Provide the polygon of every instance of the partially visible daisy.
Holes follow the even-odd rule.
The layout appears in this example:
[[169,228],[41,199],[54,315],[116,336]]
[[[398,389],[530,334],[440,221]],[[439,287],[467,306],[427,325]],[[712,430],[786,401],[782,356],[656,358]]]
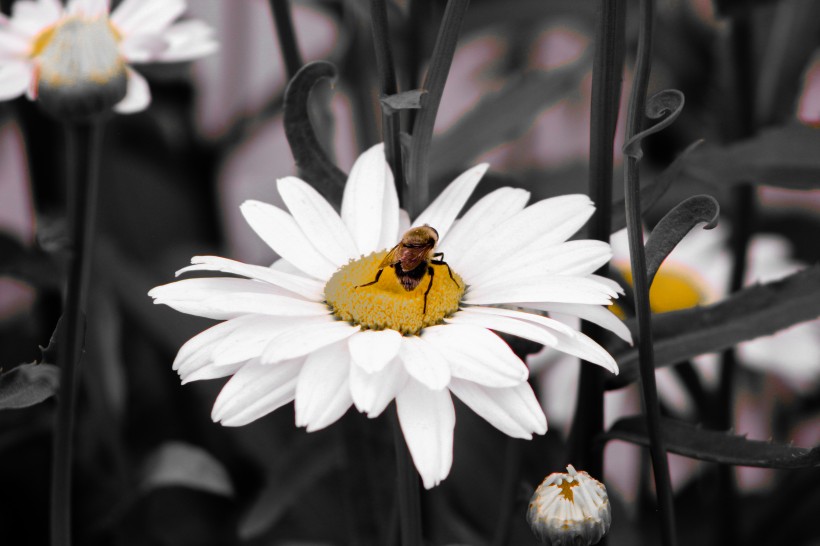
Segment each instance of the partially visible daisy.
[[217,48],[210,28],[198,20],[173,23],[186,9],[186,0],[123,0],[109,17],[109,0],[70,0],[65,8],[59,0],[18,0],[13,5],[11,18],[0,19],[0,100],[8,100],[24,94],[31,100],[42,99],[46,108],[82,115],[87,108],[92,113],[112,107],[119,113],[132,113],[145,109],[150,102],[150,92],[146,80],[128,65],[136,63],[185,61],[213,53]]
[[[394,398],[401,426],[416,467],[428,489],[447,477],[452,463],[455,416],[451,393],[501,431],[522,439],[546,432],[546,419],[527,381],[528,368],[493,330],[536,341],[602,366],[617,374],[617,364],[602,347],[576,330],[543,315],[542,311],[559,311],[583,317],[628,338],[626,327],[606,308],[618,294],[618,285],[592,273],[612,257],[608,243],[585,240],[567,241],[587,220],[595,209],[586,195],[570,195],[547,199],[528,206],[529,192],[505,186],[484,197],[455,221],[488,166],[484,163],[463,173],[413,222],[400,210],[392,176],[380,144],[361,155],[350,171],[340,215],[308,184],[292,176],[278,181],[278,189],[290,212],[254,200],[240,207],[251,228],[283,259],[272,267],[255,266],[213,256],[193,257],[192,265],[177,272],[220,271],[247,278],[196,278],[154,288],[149,294],[157,302],[191,314],[223,321],[185,343],[173,364],[184,382],[232,376],[220,392],[212,412],[213,419],[227,426],[245,425],[295,399],[296,424],[312,432],[334,423],[353,405],[371,418],[380,415]],[[382,260],[412,225],[434,227],[445,264],[431,263],[414,290],[404,289],[393,267],[385,267],[374,284]]]

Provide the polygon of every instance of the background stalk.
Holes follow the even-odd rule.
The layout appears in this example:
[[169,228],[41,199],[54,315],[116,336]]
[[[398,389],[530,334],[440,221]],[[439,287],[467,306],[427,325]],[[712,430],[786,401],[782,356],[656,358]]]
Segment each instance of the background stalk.
[[[589,223],[589,238],[609,242],[611,232],[614,136],[618,118],[621,93],[624,55],[625,4],[623,0],[603,0],[600,5],[595,34],[595,49],[593,61],[590,132],[589,189],[590,196],[597,208]],[[580,366],[580,377],[577,400],[576,411],[568,443],[567,462],[587,471],[593,476],[603,481],[603,451],[593,449],[593,439],[604,430],[604,382],[605,372],[599,366]],[[603,336],[603,329],[583,321],[582,331],[600,343]],[[608,264],[598,270],[598,274],[606,276],[609,270]]]
[[[660,429],[660,412],[656,385],[648,282],[642,228],[638,161],[637,157],[627,156],[625,167],[625,199],[627,226],[638,326],[640,385],[649,435],[651,456],[661,521],[662,543],[666,546],[675,545],[675,526],[673,502],[667,455]],[[627,140],[641,131],[644,115],[648,82],[651,69],[654,9],[653,0],[641,0],[637,60],[628,110],[626,136]]]
[[393,427],[395,452],[396,456],[400,535],[402,546],[422,546],[422,528],[421,509],[419,489],[419,477],[414,465],[402,432],[397,413],[393,413]]
[[51,492],[51,546],[69,546],[71,542],[71,507],[72,459],[77,391],[80,373],[79,368],[85,330],[85,316],[94,237],[102,126],[95,124],[67,125],[68,169],[68,222],[70,233],[71,248],[68,270],[68,277],[59,335],[58,362],[60,369],[60,386],[53,446]]
[[293,24],[289,0],[270,0],[270,4],[281,52],[285,63],[288,79],[291,79],[302,66],[303,62],[296,39]]

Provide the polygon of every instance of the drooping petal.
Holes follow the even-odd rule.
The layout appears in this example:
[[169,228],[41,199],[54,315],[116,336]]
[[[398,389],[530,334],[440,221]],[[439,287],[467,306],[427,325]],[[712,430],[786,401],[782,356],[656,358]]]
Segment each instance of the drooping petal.
[[162,33],[162,37],[169,46],[159,54],[156,60],[164,62],[176,62],[192,60],[214,53],[219,49],[219,43],[213,38],[214,30],[204,22],[196,20],[188,20],[173,25]]
[[9,62],[0,64],[0,100],[9,100],[25,94],[31,84],[33,76],[33,69],[30,64],[22,62]]
[[452,392],[476,413],[502,432],[512,437],[526,439],[531,439],[533,433],[544,434],[547,430],[547,421],[542,409],[529,383],[524,382],[517,386],[506,388],[488,388],[469,381],[458,379],[453,379],[449,387]]
[[122,56],[130,63],[146,63],[156,60],[160,54],[168,49],[169,44],[163,36],[156,34],[136,34],[124,38],[119,44],[119,50]]
[[365,254],[392,246],[398,242],[398,199],[395,192],[393,175],[385,159],[383,144],[379,144],[370,148],[357,159],[352,168],[344,191],[341,215],[342,219],[347,226],[361,254]]
[[176,272],[177,277],[184,272],[199,271],[218,271],[243,276],[270,284],[311,301],[323,301],[324,287],[322,283],[313,279],[280,271],[266,267],[248,264],[216,256],[194,256],[191,260],[192,265],[181,269]]
[[124,0],[114,11],[111,15],[111,20],[122,36],[128,36],[135,33],[158,33],[164,30],[185,12],[186,5],[185,0]]
[[530,193],[525,190],[504,187],[497,189],[481,199],[467,211],[461,219],[452,226],[446,237],[441,237],[439,249],[444,252],[448,262],[459,271],[459,275],[466,276],[463,268],[461,259],[468,247],[478,238],[483,237],[494,229],[498,225],[522,210],[530,197]]
[[330,315],[324,320],[313,321],[307,325],[301,324],[283,331],[271,339],[262,354],[261,361],[266,364],[271,364],[306,355],[314,351],[338,341],[342,341],[353,335],[360,330],[360,326],[353,326],[345,322],[334,320]]
[[214,422],[219,422],[225,426],[242,426],[255,420],[294,400],[297,379],[305,359],[294,359],[271,366],[252,361],[242,366],[224,386],[217,398],[211,416]]
[[625,341],[631,344],[632,340],[631,333],[623,321],[608,309],[604,307],[596,305],[565,303],[543,302],[531,302],[529,303],[520,303],[521,307],[536,309],[549,312],[561,313],[574,316],[595,324],[612,332]]
[[358,250],[347,228],[331,205],[310,185],[295,177],[288,177],[277,180],[277,186],[280,194],[297,225],[320,253],[337,267],[344,265],[352,258],[358,257]]
[[300,372],[296,388],[295,405],[296,425],[306,427],[307,433],[322,429],[338,420],[353,405],[349,386],[350,366],[349,354],[344,342],[329,345],[309,354]]
[[240,317],[214,325],[198,334],[186,342],[179,350],[173,364],[172,369],[178,372],[185,383],[187,376],[199,369],[210,364],[213,358],[213,349],[223,340],[239,328],[249,323],[250,317]]
[[409,379],[403,390],[396,397],[397,411],[402,431],[415,465],[422,479],[425,488],[429,489],[437,485],[448,476],[453,461],[453,432],[455,424],[455,413],[449,390],[432,391],[413,379]]
[[508,345],[495,334],[485,328],[464,324],[447,324],[427,328],[423,330],[421,338],[432,346],[448,362],[451,376],[494,387],[509,387],[519,384],[528,378],[528,368],[513,352]]
[[470,311],[473,307],[468,307],[446,319],[446,323],[477,326],[505,333],[526,339],[548,346],[555,346],[558,342],[558,338],[545,328],[529,322],[518,320],[505,316],[485,314],[477,314]]
[[520,279],[512,285],[503,278],[491,283],[469,287],[464,297],[464,302],[470,304],[504,304],[535,301],[547,301],[563,303],[578,303],[607,305],[611,304],[611,299],[617,297],[617,293],[612,286],[593,277],[555,276],[538,276],[526,279]]
[[350,337],[348,342],[352,363],[367,373],[373,373],[382,370],[397,354],[402,344],[402,336],[398,331],[390,329],[383,330],[367,330],[361,331]]
[[277,254],[305,273],[315,278],[325,281],[334,273],[337,267],[317,250],[289,214],[275,206],[257,201],[250,200],[243,203],[240,208],[243,215],[250,226]]
[[282,289],[268,284],[246,279],[224,278],[204,278],[200,279],[188,279],[153,288],[148,295],[154,298],[154,303],[167,305],[181,312],[219,320],[229,319],[244,314],[261,314],[279,316],[319,316],[329,314],[329,309],[323,304],[277,293]]
[[445,388],[449,382],[451,376],[449,362],[437,351],[435,347],[424,339],[416,336],[409,336],[402,339],[401,347],[399,351],[399,357],[409,375],[429,389],[434,390],[440,390]]
[[149,85],[143,76],[129,67],[126,67],[127,81],[127,88],[125,97],[118,103],[114,107],[114,111],[123,114],[135,113],[143,110],[147,108],[151,101],[151,95]]
[[579,194],[560,196],[540,201],[526,208],[500,224],[490,232],[481,237],[474,238],[471,245],[465,248],[459,266],[468,275],[481,270],[485,264],[504,260],[538,240],[539,247],[562,242],[580,228],[594,211],[594,207],[588,196]]
[[282,317],[254,315],[245,315],[251,316],[253,320],[220,341],[212,348],[212,355],[213,365],[219,367],[233,366],[235,363],[260,358],[265,348],[272,339],[285,330],[301,325],[306,326],[312,323],[325,321],[325,317]]
[[366,372],[359,366],[351,366],[350,373],[350,388],[353,401],[358,410],[365,413],[369,418],[374,418],[381,414],[388,405],[404,387],[409,378],[403,364],[395,357],[392,361],[388,362],[382,370],[371,373]]
[[489,167],[488,163],[483,163],[467,170],[453,181],[421,214],[414,222],[412,226],[420,226],[427,224],[437,230],[440,240],[446,236],[456,218],[479,182]]

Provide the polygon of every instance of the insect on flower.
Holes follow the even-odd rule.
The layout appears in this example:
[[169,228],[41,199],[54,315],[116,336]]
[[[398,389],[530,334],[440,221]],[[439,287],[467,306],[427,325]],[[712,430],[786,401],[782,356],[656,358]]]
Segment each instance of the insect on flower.
[[451,280],[459,287],[448,264],[443,259],[443,252],[432,253],[439,238],[438,232],[431,226],[424,224],[423,226],[412,228],[403,235],[401,241],[389,251],[380,264],[374,280],[368,283],[356,287],[358,288],[372,285],[378,282],[384,269],[388,267],[393,267],[398,278],[405,290],[412,291],[417,288],[424,276],[429,274],[430,278],[427,288],[424,294],[423,314],[426,314],[427,302],[427,297],[433,285],[435,270],[431,264],[446,266]]

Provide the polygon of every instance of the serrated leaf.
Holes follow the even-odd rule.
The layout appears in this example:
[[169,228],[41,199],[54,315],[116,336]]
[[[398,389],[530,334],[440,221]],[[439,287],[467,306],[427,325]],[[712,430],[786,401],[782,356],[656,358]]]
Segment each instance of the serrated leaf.
[[706,222],[704,229],[712,229],[717,225],[720,208],[718,203],[713,197],[706,195],[697,195],[682,201],[666,214],[655,227],[645,243],[645,250],[648,282],[650,286],[661,264],[669,254],[685,236],[697,225]]
[[297,166],[302,176],[332,203],[340,203],[343,189],[347,177],[326,155],[322,149],[311,124],[308,113],[308,99],[312,88],[320,79],[336,80],[336,67],[327,61],[314,61],[303,66],[289,82],[285,92],[284,107],[284,123],[285,133]]
[[[754,286],[741,290],[725,300],[713,305],[666,313],[658,314],[653,317],[653,333],[656,367],[669,366],[701,354],[721,351],[744,341],[771,334],[798,323],[816,319],[820,314],[820,266],[814,266],[775,282]],[[607,389],[620,388],[636,380],[638,376],[638,348],[629,348],[623,352],[615,355],[620,371],[619,375],[607,379]]]
[[820,188],[820,155],[817,151],[820,147],[820,129],[797,123],[762,131],[755,137],[724,147],[704,147],[689,156],[684,166],[683,177],[720,186],[732,185],[746,182],[802,190]]
[[[705,429],[695,425],[668,418],[661,418],[661,432],[666,448],[671,452],[695,459],[711,462],[741,466],[786,469],[806,468],[820,465],[820,447],[811,449],[754,440],[724,432]],[[645,420],[642,415],[620,419],[602,436],[606,440],[617,439],[645,446],[650,445]]]
[[18,409],[28,407],[39,403],[56,394],[59,388],[59,369],[56,365],[31,363],[20,365],[0,375],[0,409]]
[[162,445],[151,454],[143,465],[140,487],[141,491],[146,492],[165,487],[184,487],[226,497],[232,497],[234,493],[234,488],[227,472],[221,463],[209,453],[202,448],[181,442],[169,442]]

